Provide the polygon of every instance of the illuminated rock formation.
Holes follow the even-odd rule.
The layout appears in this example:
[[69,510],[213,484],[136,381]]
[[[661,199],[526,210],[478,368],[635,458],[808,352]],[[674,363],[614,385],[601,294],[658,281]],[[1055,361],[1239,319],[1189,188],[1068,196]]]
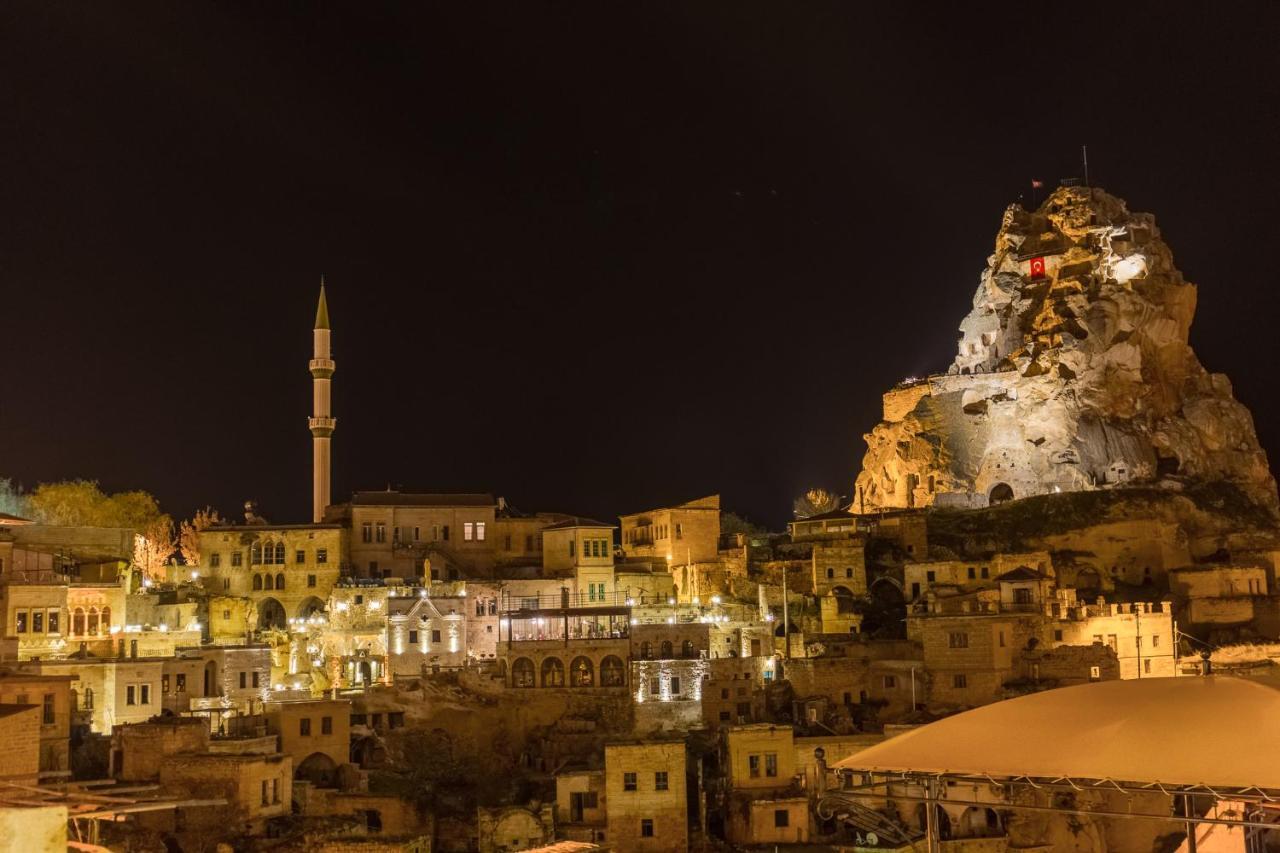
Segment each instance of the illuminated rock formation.
[[1129,213],[1123,201],[1095,188],[1059,188],[1033,213],[1015,204],[1007,210],[969,313],[960,324],[959,351],[947,373],[904,383],[885,395],[883,420],[866,437],[868,448],[853,496],[855,511],[931,505],[976,506],[1038,494],[1178,479],[1225,480],[1237,485],[1258,504],[1276,511],[1276,486],[1247,409],[1234,399],[1228,377],[1204,370],[1187,342],[1196,303],[1196,286],[1183,280],[1151,214]]

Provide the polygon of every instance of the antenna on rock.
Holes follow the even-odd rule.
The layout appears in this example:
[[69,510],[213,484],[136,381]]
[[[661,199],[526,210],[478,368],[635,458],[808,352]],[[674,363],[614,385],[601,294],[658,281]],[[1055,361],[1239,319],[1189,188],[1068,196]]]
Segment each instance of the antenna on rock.
[[1082,145],[1082,152],[1083,174],[1084,184],[1087,188],[1090,186],[1088,170],[1087,149],[1087,145]]

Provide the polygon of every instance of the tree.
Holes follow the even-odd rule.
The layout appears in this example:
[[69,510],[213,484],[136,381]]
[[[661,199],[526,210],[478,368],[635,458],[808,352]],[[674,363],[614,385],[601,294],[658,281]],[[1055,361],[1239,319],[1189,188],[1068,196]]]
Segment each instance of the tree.
[[0,478],[0,512],[25,518],[30,511],[28,505],[28,497],[20,485],[14,484],[10,478]]
[[741,516],[732,512],[725,511],[721,513],[720,524],[722,534],[729,535],[744,534],[748,536],[760,536],[766,534],[766,530]]
[[133,565],[144,573],[144,577],[154,580],[163,580],[163,568],[176,549],[173,524],[168,516],[161,516],[135,535]]
[[798,518],[805,518],[830,512],[839,508],[840,497],[821,488],[815,488],[808,491],[793,502],[794,515]]
[[106,495],[96,481],[74,480],[40,484],[27,500],[30,515],[38,522],[51,525],[129,528],[137,532],[168,516],[163,515],[155,498],[145,491],[133,491]]
[[199,545],[199,534],[210,526],[219,524],[222,520],[216,510],[208,507],[201,510],[197,510],[191,520],[180,522],[178,546],[185,564],[193,566],[201,565],[201,555]]

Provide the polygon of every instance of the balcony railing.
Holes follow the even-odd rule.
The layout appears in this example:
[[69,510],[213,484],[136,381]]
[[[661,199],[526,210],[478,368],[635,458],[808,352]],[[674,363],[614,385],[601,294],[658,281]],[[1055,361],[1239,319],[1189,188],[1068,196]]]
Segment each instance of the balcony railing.
[[600,592],[574,592],[564,589],[558,593],[530,595],[512,595],[505,599],[503,605],[507,612],[516,613],[521,611],[578,609],[589,608],[619,608],[632,606],[635,602],[627,597],[625,593],[608,591]]

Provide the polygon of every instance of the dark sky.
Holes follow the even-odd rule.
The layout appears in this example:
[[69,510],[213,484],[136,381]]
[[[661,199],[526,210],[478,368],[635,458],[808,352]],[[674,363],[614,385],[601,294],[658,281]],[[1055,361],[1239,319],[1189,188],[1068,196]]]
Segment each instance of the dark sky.
[[1077,174],[1079,146],[1088,143],[1093,181],[1156,215],[1181,269],[1201,290],[1192,343],[1208,368],[1229,373],[1274,459],[1280,456],[1273,372],[1280,359],[1275,247],[1280,244],[1280,58],[1273,4],[1020,4],[1012,9],[884,3],[231,4],[10,2],[0,5],[0,376],[0,473],[28,484],[76,476],[153,492],[176,517],[207,503],[228,512],[253,495],[273,521],[306,520],[310,497],[310,333],[319,274],[328,276],[335,348],[335,498],[358,488],[491,491],[524,508],[608,516],[719,491],[728,507],[775,526],[786,518],[791,498],[812,483],[848,493],[883,391],[901,377],[945,368],[1004,209],[1030,182]]

